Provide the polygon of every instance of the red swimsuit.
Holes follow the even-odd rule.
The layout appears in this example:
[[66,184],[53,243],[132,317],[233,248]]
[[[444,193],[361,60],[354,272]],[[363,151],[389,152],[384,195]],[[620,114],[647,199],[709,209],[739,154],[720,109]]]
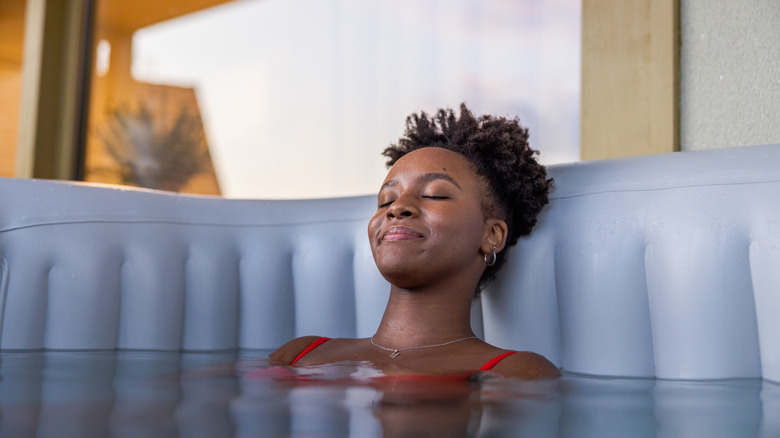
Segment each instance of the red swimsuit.
[[[314,341],[297,356],[289,365],[293,365],[299,360],[311,351],[320,345],[330,340],[332,338],[324,337],[320,337]],[[517,351],[511,351],[499,355],[495,357],[483,365],[480,369],[482,371],[486,371],[490,370],[503,359],[512,354],[517,353]]]

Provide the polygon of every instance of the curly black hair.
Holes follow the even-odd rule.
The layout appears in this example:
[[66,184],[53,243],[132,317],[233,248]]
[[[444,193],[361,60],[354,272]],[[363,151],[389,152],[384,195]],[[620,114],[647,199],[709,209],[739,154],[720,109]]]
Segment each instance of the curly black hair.
[[[386,165],[390,167],[400,158],[410,152],[427,147],[437,147],[456,152],[464,156],[474,167],[475,172],[483,179],[487,186],[487,193],[483,193],[483,209],[486,216],[504,219],[508,228],[506,247],[516,244],[519,237],[528,235],[537,221],[538,214],[547,202],[552,180],[547,178],[545,167],[537,162],[538,152],[528,145],[528,129],[521,126],[519,120],[487,115],[475,117],[465,104],[461,104],[459,117],[450,109],[440,109],[431,118],[424,112],[407,116],[405,133],[396,144],[392,144],[381,153],[388,158]],[[506,250],[497,255],[496,263],[486,269],[479,281],[475,297],[491,282],[506,261]]]

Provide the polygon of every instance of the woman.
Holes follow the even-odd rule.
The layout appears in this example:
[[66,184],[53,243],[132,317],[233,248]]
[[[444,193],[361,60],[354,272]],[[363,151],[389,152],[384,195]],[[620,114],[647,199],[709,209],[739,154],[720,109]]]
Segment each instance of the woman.
[[550,182],[543,167],[535,159],[536,152],[527,145],[528,131],[515,120],[489,116],[476,117],[462,104],[459,117],[451,110],[440,110],[430,119],[425,113],[415,114],[407,119],[405,136],[384,151],[390,170],[379,192],[377,211],[367,226],[373,256],[380,272],[391,285],[389,301],[377,332],[368,339],[331,339],[306,336],[292,340],[270,355],[272,360],[282,365],[311,365],[347,361],[369,361],[386,375],[470,375],[479,370],[528,379],[549,378],[560,375],[559,370],[542,356],[528,352],[514,352],[493,346],[475,337],[470,326],[471,301],[494,276],[506,260],[504,248],[515,244],[520,236],[530,233],[539,212],[546,203]]

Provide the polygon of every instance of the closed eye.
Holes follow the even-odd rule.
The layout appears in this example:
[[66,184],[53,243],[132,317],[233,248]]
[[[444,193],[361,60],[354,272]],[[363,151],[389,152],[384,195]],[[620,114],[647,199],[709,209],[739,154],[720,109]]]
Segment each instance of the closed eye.
[[386,208],[390,206],[394,201],[390,201],[378,205],[378,209]]
[[422,196],[422,198],[426,199],[441,200],[445,200],[450,198],[446,196]]

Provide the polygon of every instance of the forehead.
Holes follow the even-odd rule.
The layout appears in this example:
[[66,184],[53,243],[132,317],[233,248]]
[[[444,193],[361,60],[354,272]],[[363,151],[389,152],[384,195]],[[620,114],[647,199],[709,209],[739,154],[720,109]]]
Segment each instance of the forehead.
[[413,151],[403,156],[393,166],[388,175],[388,179],[403,173],[447,173],[454,177],[459,176],[462,178],[468,176],[475,177],[471,164],[465,157],[458,153],[445,149],[434,147],[428,147]]

